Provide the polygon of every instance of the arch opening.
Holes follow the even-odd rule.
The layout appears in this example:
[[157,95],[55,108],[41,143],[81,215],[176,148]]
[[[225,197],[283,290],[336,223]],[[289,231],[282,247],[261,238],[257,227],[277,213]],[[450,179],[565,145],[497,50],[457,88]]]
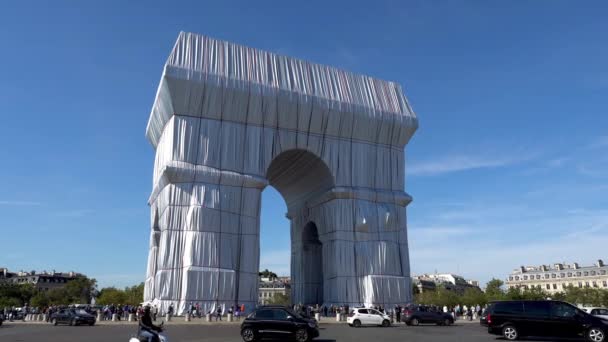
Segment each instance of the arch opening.
[[301,239],[301,278],[303,287],[301,296],[302,304],[311,305],[324,303],[323,290],[324,286],[323,281],[323,245],[319,238],[319,234],[316,224],[311,221],[306,224],[302,230]]
[[298,149],[294,149],[282,153],[276,156],[269,166],[267,172],[267,179],[270,185],[277,189],[286,202],[289,211],[299,208],[308,200],[313,198],[334,187],[334,180],[330,170],[324,162],[317,156],[309,151]]

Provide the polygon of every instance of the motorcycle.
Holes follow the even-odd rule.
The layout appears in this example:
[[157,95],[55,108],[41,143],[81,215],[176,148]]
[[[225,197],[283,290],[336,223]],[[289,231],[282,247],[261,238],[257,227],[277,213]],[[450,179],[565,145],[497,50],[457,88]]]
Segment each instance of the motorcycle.
[[[148,342],[148,336],[144,334],[142,334],[143,330],[140,328],[137,335],[130,338],[129,342]],[[162,322],[159,327],[160,327],[159,331],[156,332],[158,336],[158,341],[163,342],[169,342],[168,337],[163,333],[164,331],[163,327],[164,323],[165,322]]]

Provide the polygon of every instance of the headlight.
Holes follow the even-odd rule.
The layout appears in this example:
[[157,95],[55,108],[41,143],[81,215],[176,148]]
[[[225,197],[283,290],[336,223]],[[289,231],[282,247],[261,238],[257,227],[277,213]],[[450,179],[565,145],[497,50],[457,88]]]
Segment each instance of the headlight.
[[316,323],[310,322],[308,322],[308,326],[312,328],[315,328],[316,327]]

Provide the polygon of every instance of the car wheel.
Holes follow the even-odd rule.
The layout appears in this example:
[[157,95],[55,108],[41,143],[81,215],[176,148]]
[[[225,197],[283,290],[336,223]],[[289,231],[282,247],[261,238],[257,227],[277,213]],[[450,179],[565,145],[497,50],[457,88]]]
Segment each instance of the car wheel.
[[95,324],[94,320],[93,322],[91,322],[90,321],[89,326],[93,326]]
[[58,323],[56,318],[54,318],[51,320],[51,324],[55,326],[57,326]]
[[77,321],[74,319],[73,318],[70,322],[70,326],[75,326],[77,325]]
[[445,326],[450,326],[452,323],[452,321],[448,318],[446,318],[443,323]]
[[596,327],[592,327],[587,333],[587,339],[592,342],[604,342],[605,340],[605,335],[604,331],[600,328]]
[[385,320],[382,322],[382,326],[384,327],[388,327],[390,326],[390,322],[389,320]]
[[353,326],[357,328],[361,327],[361,323],[360,320],[356,319],[358,320],[354,320],[353,322]]
[[241,335],[244,341],[247,342],[251,342],[256,340],[255,332],[250,328],[246,328],[241,331]]
[[414,326],[418,326],[420,322],[419,321],[417,318],[412,318],[410,322],[410,324]]
[[508,340],[512,341],[517,339],[518,337],[518,333],[517,329],[514,326],[510,325],[506,325],[508,326],[503,327],[502,332],[503,337]]
[[297,342],[306,342],[309,340],[309,336],[307,330],[305,329],[298,329],[295,334],[295,338]]

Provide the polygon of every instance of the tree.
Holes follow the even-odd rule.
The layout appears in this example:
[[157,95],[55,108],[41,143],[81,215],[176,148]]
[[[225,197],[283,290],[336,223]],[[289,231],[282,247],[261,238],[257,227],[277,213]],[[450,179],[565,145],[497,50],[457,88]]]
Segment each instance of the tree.
[[268,269],[263,270],[265,271],[259,272],[259,276],[261,277],[268,278],[277,278],[277,274],[268,270]]
[[285,294],[280,293],[276,293],[269,299],[268,304],[273,305],[277,305],[290,306],[291,304],[291,300],[289,296]]
[[502,288],[504,284],[503,280],[492,278],[486,285],[485,293],[487,301],[498,300],[504,299],[505,295],[505,293]]
[[103,288],[100,292],[99,296],[96,301],[97,304],[104,305],[114,304],[116,305],[126,303],[127,297],[124,290],[117,289],[113,287],[108,288]]

